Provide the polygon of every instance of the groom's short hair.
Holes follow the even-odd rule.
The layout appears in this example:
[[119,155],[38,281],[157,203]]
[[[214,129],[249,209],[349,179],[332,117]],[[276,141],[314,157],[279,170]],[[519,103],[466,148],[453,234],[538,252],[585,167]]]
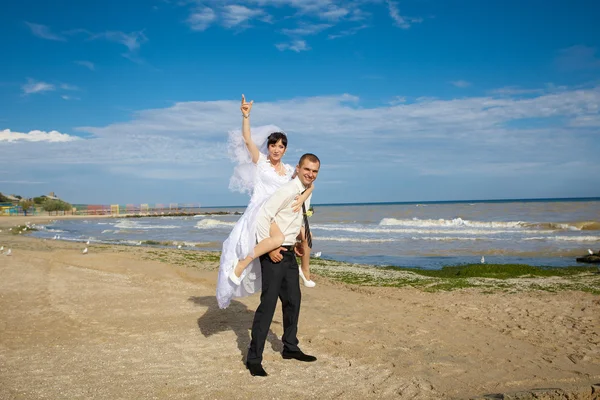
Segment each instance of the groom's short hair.
[[320,159],[315,155],[311,153],[304,153],[306,154],[302,155],[299,161],[299,166],[303,166],[302,165],[305,160],[307,160],[311,162],[316,162],[320,164]]

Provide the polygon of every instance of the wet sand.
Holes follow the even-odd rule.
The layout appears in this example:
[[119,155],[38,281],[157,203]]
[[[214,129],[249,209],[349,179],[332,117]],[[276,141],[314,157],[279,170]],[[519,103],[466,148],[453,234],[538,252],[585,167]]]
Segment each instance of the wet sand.
[[600,296],[578,291],[542,291],[492,292],[476,289],[430,293],[411,288],[360,287],[341,283],[316,275],[317,288],[302,288],[303,299],[299,327],[300,348],[319,359],[313,364],[281,359],[282,318],[278,306],[262,362],[269,375],[265,378],[251,377],[243,363],[250,338],[249,329],[260,297],[235,299],[227,310],[219,310],[214,296],[218,265],[213,253],[181,250],[161,250],[145,247],[90,245],[88,255],[81,254],[84,244],[31,238],[9,233],[6,228],[27,222],[38,223],[53,217],[0,217],[0,245],[12,248],[12,256],[0,255],[0,399],[79,398],[211,398],[254,399],[258,398],[431,399],[471,398],[489,394],[512,393],[539,388],[559,388],[582,399],[600,398],[591,385],[600,382]]

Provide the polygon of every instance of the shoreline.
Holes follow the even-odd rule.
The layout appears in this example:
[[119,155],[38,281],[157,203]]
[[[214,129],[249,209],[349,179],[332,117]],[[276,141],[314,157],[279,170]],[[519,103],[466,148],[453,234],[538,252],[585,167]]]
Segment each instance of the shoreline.
[[[594,294],[600,294],[600,267],[593,265],[574,262],[570,267],[536,267],[526,264],[474,264],[445,266],[440,269],[427,269],[415,267],[387,266],[356,263],[312,257],[311,262],[311,273],[345,284],[369,287],[409,287],[427,291],[447,291],[470,288],[509,292],[531,290],[559,291],[572,290],[585,291]],[[142,247],[154,253],[152,260],[168,260],[172,258],[170,251],[189,251],[199,253],[197,257],[189,257],[198,260],[209,259],[219,261],[220,251],[202,249],[202,246],[191,247],[187,246],[183,249],[178,249],[176,244],[166,241],[141,240]],[[90,217],[78,216],[67,216],[49,217],[41,216],[36,220],[32,221],[27,217],[12,217],[8,219],[0,219],[0,229],[32,222],[41,224],[58,219],[85,219]],[[141,247],[128,243],[114,243],[94,242],[90,246],[103,247]],[[80,241],[65,241],[74,244],[84,244]],[[16,222],[16,225],[5,223],[9,221]],[[555,273],[542,274],[543,270]],[[47,240],[29,237],[33,240]],[[447,270],[454,271],[449,274],[444,272]],[[499,269],[505,273],[499,274]],[[181,260],[175,261],[181,264]]]
[[[487,393],[495,393],[496,398],[526,398],[533,393],[540,398],[559,398],[557,392],[590,400],[600,381],[600,296],[576,288],[544,289],[544,284],[561,285],[561,277],[513,278],[514,287],[502,287],[503,280],[491,280],[474,287],[432,287],[432,277],[423,277],[420,286],[413,282],[413,272],[314,260],[316,289],[302,288],[303,301],[299,333],[302,349],[319,357],[318,362],[305,365],[281,359],[282,312],[278,306],[265,352],[264,366],[270,375],[264,382],[250,376],[242,364],[259,295],[234,300],[228,309],[218,309],[214,295],[218,266],[218,253],[121,245],[89,245],[90,253],[82,256],[83,243],[40,239],[6,233],[6,219],[0,218],[0,243],[14,248],[12,257],[0,257],[0,320],[4,326],[0,341],[0,398],[81,397],[108,398],[152,397],[157,398],[254,398],[258,397],[314,399],[339,397],[351,399],[451,399],[482,398]],[[589,274],[581,279],[595,282],[600,276]],[[390,285],[372,286],[373,281]]]
[[[587,264],[583,262],[579,262],[575,259],[588,255],[583,244],[580,249],[547,248],[537,251],[526,250],[505,252],[493,249],[489,250],[478,250],[470,252],[458,251],[451,254],[441,254],[431,255],[431,257],[446,258],[452,258],[456,259],[444,266],[454,266],[472,263],[474,258],[478,259],[482,256],[489,257],[488,261],[501,260],[500,264],[513,264],[518,263],[553,268],[553,265],[557,267],[578,266]],[[128,215],[94,215],[88,216],[76,215],[54,216],[20,216],[0,217],[0,228],[3,224],[25,224],[25,221],[42,224],[58,220],[81,219],[113,219],[130,218],[135,219],[140,218],[189,216],[191,215],[144,215],[130,214]],[[422,266],[413,264],[405,259],[414,260],[424,256],[419,254],[415,255],[410,252],[396,258],[396,260],[380,261],[372,263],[367,260],[358,261],[341,258],[330,260],[342,263],[353,263],[361,265],[371,265],[379,267],[394,267],[404,269],[422,268],[427,269],[438,269],[445,265],[433,267]],[[196,247],[205,251],[220,251],[220,247],[210,249],[216,242],[204,242],[196,243],[187,241],[183,239],[173,240],[166,240],[160,239],[138,240],[133,239],[129,242],[141,242],[146,245],[159,245],[173,248],[180,244],[190,248]],[[582,223],[581,231],[597,227],[600,227],[600,222],[589,221]],[[225,212],[219,211],[202,213],[194,215],[240,215],[240,212]],[[528,264],[527,259],[536,259],[540,261],[533,264]],[[105,244],[120,244],[112,241],[98,241]],[[543,264],[542,259],[549,259],[548,264]],[[128,240],[121,243],[127,246]],[[519,259],[526,259],[520,262]]]

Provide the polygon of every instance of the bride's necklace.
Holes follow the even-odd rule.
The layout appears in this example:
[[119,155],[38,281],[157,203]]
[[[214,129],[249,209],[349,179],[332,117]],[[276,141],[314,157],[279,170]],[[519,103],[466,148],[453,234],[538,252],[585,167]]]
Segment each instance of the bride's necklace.
[[271,164],[276,173],[281,176],[284,175],[284,168],[283,163],[279,162],[277,165],[273,165],[273,164],[270,159],[269,161]]

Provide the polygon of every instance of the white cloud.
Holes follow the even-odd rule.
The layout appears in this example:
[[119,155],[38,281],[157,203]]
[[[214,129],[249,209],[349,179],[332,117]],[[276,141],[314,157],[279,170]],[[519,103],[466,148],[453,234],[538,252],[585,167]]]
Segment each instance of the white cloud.
[[95,34],[90,39],[104,38],[110,41],[116,42],[126,46],[129,52],[134,52],[138,50],[142,44],[148,41],[146,36],[143,31],[139,31],[128,33],[123,32],[119,31],[109,31]]
[[24,23],[30,28],[32,34],[36,36],[47,40],[62,41],[66,41],[65,37],[58,34],[53,33],[50,28],[44,25],[27,22]]
[[275,45],[278,50],[282,51],[287,50],[291,50],[297,52],[306,51],[310,49],[307,44],[306,41],[302,40],[295,40],[289,43],[279,43]]
[[471,85],[470,82],[469,82],[462,80],[459,80],[455,81],[451,81],[450,83],[455,86],[461,88],[465,88]]
[[77,86],[69,84],[63,83],[61,84],[60,85],[60,89],[70,91],[78,91],[79,89]]
[[353,35],[357,33],[361,30],[369,27],[367,26],[369,25],[361,25],[349,29],[343,30],[335,34],[332,34],[328,35],[329,40],[330,39],[335,39]]
[[[22,86],[22,90],[24,95],[55,91],[76,91],[80,89],[77,86],[65,83],[53,84],[41,81],[37,81],[33,79],[29,78],[27,83]],[[64,94],[63,98],[70,97],[65,95]]]
[[[327,38],[332,39],[353,35],[370,26],[366,21],[372,14],[362,9],[368,4],[374,3],[386,5],[395,24],[407,30],[412,24],[423,22],[422,18],[409,17],[400,15],[398,10],[397,3],[391,1],[381,2],[346,0],[339,1],[325,0],[250,0],[243,2],[236,0],[211,0],[201,1],[184,0],[176,3],[181,6],[189,6],[190,13],[186,21],[192,30],[203,31],[214,24],[219,24],[228,29],[243,27],[248,28],[252,26],[252,21],[257,20],[272,24],[277,28],[284,25],[280,32],[293,38],[297,43],[279,43],[275,45],[279,50],[288,49],[295,51],[304,51],[310,49],[305,40],[305,36],[320,34],[323,30],[335,27],[341,28],[338,32],[329,34]],[[297,28],[289,28],[290,21],[296,21]],[[268,12],[273,9],[273,13]]]
[[348,9],[342,7],[334,6],[330,6],[328,9],[323,11],[319,12],[319,17],[323,19],[335,21],[337,21],[351,13]]
[[52,84],[40,81],[36,81],[32,79],[28,79],[28,83],[23,85],[22,88],[24,95],[39,93],[56,90],[56,87]]
[[[518,178],[554,172],[579,177],[599,170],[597,160],[600,117],[600,85],[541,94],[526,98],[482,96],[447,100],[426,98],[411,102],[400,96],[380,107],[365,107],[359,98],[348,94],[299,98],[268,102],[255,102],[254,126],[274,124],[288,132],[290,147],[285,159],[292,164],[304,150],[320,155],[324,163],[323,178],[332,181],[348,181],[348,176],[361,170],[384,171],[388,180],[404,176],[452,176],[456,178],[481,175],[487,178],[514,176]],[[240,129],[232,116],[238,115],[239,99],[177,103],[168,108],[144,110],[135,114],[130,121],[99,127],[79,127],[77,131],[88,133],[89,137],[81,140],[56,132],[64,143],[32,142],[36,135],[4,131],[0,133],[0,168],[25,160],[28,168],[35,165],[91,164],[112,174],[177,180],[210,179],[215,169],[227,176],[232,167],[225,145],[228,129]],[[39,133],[40,140],[50,141],[50,133]]]
[[0,131],[0,142],[66,142],[78,140],[80,139],[76,136],[72,136],[55,131],[46,132],[38,130],[34,130],[27,133],[13,132],[9,129]]
[[241,25],[252,19],[265,14],[263,10],[257,9],[251,9],[247,7],[240,5],[225,5],[223,12],[223,25],[228,28],[230,28]]
[[332,26],[333,25],[327,24],[312,24],[303,23],[299,27],[291,29],[287,28],[283,29],[281,32],[289,36],[295,36],[293,37],[301,36],[314,35]]
[[395,25],[403,29],[409,29],[412,24],[424,22],[422,18],[418,18],[403,16],[401,15],[396,2],[389,0],[387,0],[388,7],[390,16],[394,21]]
[[192,30],[199,31],[203,31],[207,29],[216,19],[216,15],[213,9],[208,7],[194,9],[186,21],[189,25]]
[[391,105],[396,105],[406,103],[407,100],[406,97],[402,96],[396,96],[388,103]]
[[83,66],[93,71],[95,70],[95,64],[89,61],[75,61],[76,64]]

